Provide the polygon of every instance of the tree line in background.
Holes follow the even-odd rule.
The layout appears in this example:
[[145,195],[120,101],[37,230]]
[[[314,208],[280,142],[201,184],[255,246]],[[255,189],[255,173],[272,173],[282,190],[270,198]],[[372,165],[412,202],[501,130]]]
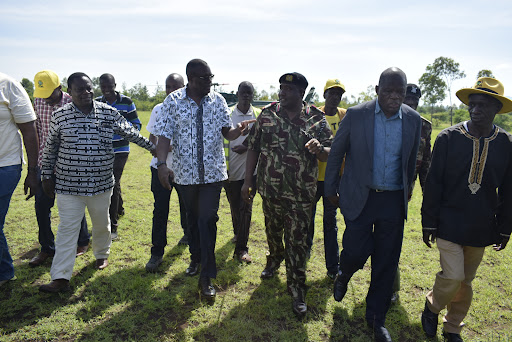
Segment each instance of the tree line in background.
[[[467,77],[464,71],[460,70],[460,65],[452,59],[447,57],[437,57],[433,63],[428,65],[425,72],[419,79],[419,86],[422,92],[423,105],[418,107],[418,113],[430,119],[435,127],[448,124],[452,125],[462,121],[469,120],[469,114],[464,103],[457,107],[452,105],[452,87],[453,81]],[[165,91],[161,85],[158,85],[152,96],[146,86],[139,82],[129,89],[124,82],[120,90],[122,94],[131,97],[139,111],[151,111],[156,104],[163,102],[166,96]],[[344,97],[339,105],[344,109],[376,98],[374,85],[369,85],[365,91],[360,92],[357,96],[351,95],[350,98]],[[271,85],[268,91],[255,89],[255,100],[268,101],[278,101],[278,89]],[[506,130],[512,133],[512,118],[510,113],[496,116],[495,123]],[[23,78],[21,83],[33,100],[34,84],[29,79]],[[95,98],[102,95],[99,85],[99,77],[92,77]],[[492,70],[484,69],[477,73],[475,80],[481,77],[494,77]],[[325,103],[319,99],[324,95],[316,93],[311,100],[319,107]],[[67,90],[67,78],[63,78],[61,82],[63,90]],[[449,105],[445,107],[441,104],[446,98],[448,93]],[[213,84],[215,90],[222,92],[221,85]]]

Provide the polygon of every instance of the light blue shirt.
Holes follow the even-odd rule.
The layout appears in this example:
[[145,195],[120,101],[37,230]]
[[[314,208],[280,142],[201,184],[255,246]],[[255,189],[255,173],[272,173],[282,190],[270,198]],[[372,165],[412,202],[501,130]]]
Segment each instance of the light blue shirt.
[[403,189],[402,168],[402,115],[401,108],[393,117],[387,118],[379,105],[378,100],[376,102],[374,129],[374,144],[373,167],[373,183],[371,187],[375,189],[392,191]]

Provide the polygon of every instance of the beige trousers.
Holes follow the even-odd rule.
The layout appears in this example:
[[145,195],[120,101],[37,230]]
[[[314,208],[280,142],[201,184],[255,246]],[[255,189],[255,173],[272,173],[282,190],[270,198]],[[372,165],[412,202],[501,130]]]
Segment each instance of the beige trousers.
[[60,222],[55,242],[55,253],[50,272],[52,280],[59,279],[71,279],[76,256],[78,234],[79,233],[86,206],[92,221],[92,247],[95,258],[98,259],[108,258],[111,244],[111,233],[109,213],[110,200],[112,192],[112,188],[105,192],[91,196],[82,196],[57,194],[57,204],[59,211]]
[[437,245],[440,255],[441,271],[437,273],[433,289],[426,295],[428,308],[434,313],[438,313],[446,307],[447,312],[443,319],[444,331],[448,333],[460,333],[464,324],[463,320],[467,314],[471,304],[473,294],[472,283],[483,256],[485,248],[464,246],[445,240],[437,238]]

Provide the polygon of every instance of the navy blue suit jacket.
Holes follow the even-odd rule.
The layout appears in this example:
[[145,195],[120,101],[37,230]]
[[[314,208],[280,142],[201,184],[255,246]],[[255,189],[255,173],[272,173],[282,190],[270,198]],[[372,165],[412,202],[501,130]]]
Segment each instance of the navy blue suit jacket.
[[[327,164],[324,185],[325,197],[334,196],[338,193],[340,197],[339,203],[341,212],[346,219],[353,220],[359,216],[365,206],[373,179],[374,130],[376,99],[353,107],[349,108],[344,119],[342,120],[332,145]],[[405,220],[407,216],[408,195],[412,188],[421,131],[421,119],[419,114],[408,106],[402,104],[402,173],[404,196]],[[339,173],[344,157],[346,158],[343,175],[338,184]]]

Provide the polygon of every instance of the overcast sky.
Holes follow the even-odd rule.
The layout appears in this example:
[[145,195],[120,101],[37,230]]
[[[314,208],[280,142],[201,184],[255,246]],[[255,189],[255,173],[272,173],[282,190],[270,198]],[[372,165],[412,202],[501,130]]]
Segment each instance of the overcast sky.
[[[20,80],[24,77],[32,79],[39,70],[52,69],[62,78],[80,70],[95,78],[106,72],[114,74],[119,89],[124,82],[129,88],[138,82],[147,85],[152,93],[157,83],[162,85],[168,73],[177,72],[184,75],[186,62],[194,58],[201,58],[208,62],[217,82],[227,91],[235,90],[241,81],[250,80],[260,91],[278,85],[278,77],[284,73],[294,71],[302,73],[321,95],[326,79],[337,78],[346,85],[347,95],[356,95],[377,83],[380,73],[389,66],[397,66],[407,73],[408,81],[416,84],[428,65],[440,56],[450,57],[460,64],[467,77],[454,83],[453,93],[460,88],[473,86],[478,70],[490,69],[505,86],[505,95],[512,96],[512,0],[480,1],[325,1],[281,0],[237,1],[224,0],[174,1],[133,1],[129,0],[91,1],[3,1],[0,16],[0,47],[0,71]],[[454,97],[455,105],[461,103]]]

